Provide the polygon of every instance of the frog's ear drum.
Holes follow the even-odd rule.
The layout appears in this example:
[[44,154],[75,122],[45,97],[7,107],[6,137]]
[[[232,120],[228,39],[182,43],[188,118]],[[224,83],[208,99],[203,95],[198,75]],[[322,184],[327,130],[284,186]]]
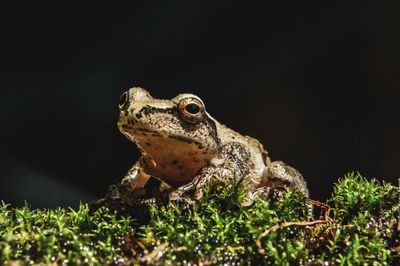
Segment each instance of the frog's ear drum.
[[121,95],[119,105],[120,110],[124,108],[127,104],[129,100],[129,97],[128,92],[125,92]]
[[203,117],[204,117],[205,109],[204,105],[199,99],[193,98],[189,97],[191,98],[186,98],[181,100],[179,103],[179,112],[182,119],[187,122],[192,123],[194,124],[199,122],[202,121]]

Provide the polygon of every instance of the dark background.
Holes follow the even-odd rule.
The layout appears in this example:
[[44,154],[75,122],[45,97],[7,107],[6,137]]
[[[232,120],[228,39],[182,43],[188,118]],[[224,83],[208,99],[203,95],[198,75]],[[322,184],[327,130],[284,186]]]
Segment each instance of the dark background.
[[221,122],[240,132],[258,138],[265,146],[274,160],[283,160],[299,169],[307,179],[312,197],[323,200],[330,196],[335,180],[350,171],[359,171],[366,176],[396,182],[400,175],[398,151],[400,147],[399,84],[400,11],[398,1],[263,1],[264,6],[252,1],[143,1],[120,4],[77,4],[72,2],[36,1],[28,3],[2,4],[0,15],[1,44],[0,149],[0,200],[19,205],[25,200],[34,207],[77,206],[80,200],[86,201],[102,196],[110,184],[118,182],[138,156],[137,148],[117,131],[118,101],[122,92],[133,86],[142,86],[159,98],[171,98],[182,92],[192,92],[202,97],[209,112]]

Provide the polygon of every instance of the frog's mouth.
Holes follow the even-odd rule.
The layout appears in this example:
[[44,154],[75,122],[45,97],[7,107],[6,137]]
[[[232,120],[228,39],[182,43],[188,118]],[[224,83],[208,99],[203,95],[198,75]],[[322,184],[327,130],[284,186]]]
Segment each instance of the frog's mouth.
[[[174,134],[163,132],[153,131],[146,128],[136,128],[123,126],[121,131],[127,138],[141,146],[141,147],[146,146],[151,146],[151,143],[155,143],[159,142],[160,144],[169,145],[172,143],[183,146],[188,145],[192,145],[196,146],[200,150],[205,149],[205,144],[201,142],[180,134]],[[145,143],[145,145],[142,144]]]
[[153,157],[157,157],[161,153],[177,156],[182,156],[190,154],[203,154],[196,156],[200,158],[207,157],[211,154],[215,154],[218,148],[218,142],[213,138],[205,138],[201,139],[196,132],[191,135],[186,135],[179,132],[175,132],[172,130],[167,130],[171,128],[176,129],[173,127],[166,127],[166,130],[155,130],[148,127],[146,123],[143,123],[139,120],[135,120],[135,115],[124,116],[121,113],[118,123],[118,127],[122,134],[124,134],[128,139],[136,144],[140,150]]
[[137,144],[140,149],[146,151],[150,150],[154,151],[154,147],[158,147],[158,150],[155,152],[165,152],[160,149],[171,149],[175,150],[179,148],[179,150],[190,152],[196,150],[204,151],[208,153],[215,152],[214,149],[205,149],[210,145],[181,134],[177,133],[160,132],[152,130],[142,127],[135,127],[125,124],[121,124],[120,129],[121,133],[125,135],[128,139]]

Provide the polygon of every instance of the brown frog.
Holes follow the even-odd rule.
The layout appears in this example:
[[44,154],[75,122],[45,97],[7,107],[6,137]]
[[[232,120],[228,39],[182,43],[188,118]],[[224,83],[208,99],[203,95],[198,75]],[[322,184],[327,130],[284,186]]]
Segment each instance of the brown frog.
[[194,199],[199,200],[202,196],[205,185],[216,180],[241,181],[246,193],[242,205],[250,205],[256,196],[261,193],[267,188],[279,187],[283,188],[294,187],[300,190],[304,195],[309,196],[306,184],[301,174],[293,168],[280,161],[271,162],[261,143],[256,139],[239,134],[220,123],[207,113],[203,101],[198,97],[192,94],[181,94],[170,100],[154,99],[147,91],[141,88],[135,87],[122,94],[119,106],[120,114],[118,125],[120,131],[129,139],[135,143],[142,153],[141,157],[128,172],[123,181],[133,190],[143,188],[151,176],[161,181],[174,189],[169,195],[170,201],[181,200],[188,191],[194,190]]

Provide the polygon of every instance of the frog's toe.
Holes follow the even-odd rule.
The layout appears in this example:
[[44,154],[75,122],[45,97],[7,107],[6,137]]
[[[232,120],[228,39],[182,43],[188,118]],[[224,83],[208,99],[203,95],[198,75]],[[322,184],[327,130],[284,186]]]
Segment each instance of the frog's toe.
[[170,193],[169,196],[169,200],[170,202],[174,201],[178,201],[183,197],[176,191],[174,191]]
[[260,187],[256,189],[247,193],[241,203],[242,206],[249,206],[254,202],[256,198],[261,197],[266,197],[270,192],[270,188],[268,187]]
[[196,200],[200,200],[203,196],[203,191],[202,189],[198,189],[198,191],[197,189],[194,195],[194,199]]
[[195,204],[195,201],[189,197],[187,196],[179,196],[173,195],[171,196],[172,193],[171,192],[169,199],[169,205],[174,204],[179,204],[181,203],[185,205],[191,205]]
[[254,200],[255,199],[244,198],[246,199],[242,200],[240,204],[242,205],[240,206],[247,207],[253,204]]

